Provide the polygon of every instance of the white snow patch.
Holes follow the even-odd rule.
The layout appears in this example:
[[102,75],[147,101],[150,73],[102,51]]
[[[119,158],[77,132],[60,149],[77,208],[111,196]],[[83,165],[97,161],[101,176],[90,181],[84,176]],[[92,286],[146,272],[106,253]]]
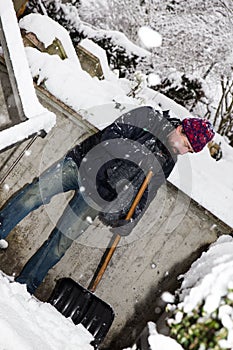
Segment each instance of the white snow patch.
[[181,287],[182,291],[181,296],[182,304],[185,312],[189,312],[195,308],[199,304],[204,301],[204,310],[209,313],[213,312],[218,307],[221,297],[227,294],[228,288],[232,288],[233,272],[233,238],[228,235],[223,235],[214,243],[210,247],[207,252],[204,252],[200,258],[194,262],[188,272],[184,276],[184,280]]
[[151,350],[176,350],[183,350],[183,348],[173,339],[169,337],[158,333],[156,329],[156,325],[152,322],[149,322],[148,325],[150,334],[148,338],[148,341],[151,348]]
[[19,23],[20,27],[24,29],[28,32],[36,33],[37,38],[47,47],[53,43],[54,39],[59,39],[62,43],[62,45],[69,59],[71,60],[81,68],[78,57],[74,48],[71,40],[69,34],[66,29],[56,22],[47,16],[38,14],[30,14],[25,16],[21,19]]
[[138,35],[141,41],[145,46],[145,47],[149,49],[161,46],[162,42],[162,36],[158,32],[147,26],[141,26],[138,31]]
[[8,242],[6,240],[2,239],[0,239],[0,249],[6,249],[8,246]]
[[90,350],[94,348],[89,344],[93,339],[92,335],[81,325],[75,325],[71,320],[66,318],[62,315],[50,304],[41,302],[27,292],[25,286],[8,279],[7,276],[0,272],[0,315],[1,343],[1,349],[14,350],[12,349],[23,350],[39,350],[43,349],[50,350]]

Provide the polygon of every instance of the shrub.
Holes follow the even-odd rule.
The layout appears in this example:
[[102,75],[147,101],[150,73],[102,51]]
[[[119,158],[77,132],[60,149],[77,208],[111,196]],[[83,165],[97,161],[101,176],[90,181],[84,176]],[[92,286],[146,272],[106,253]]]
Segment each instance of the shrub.
[[181,105],[185,107],[191,111],[200,100],[206,96],[203,89],[202,84],[198,79],[176,72],[174,75],[171,75],[162,80],[161,84],[153,88],[162,93],[176,102]]
[[168,324],[170,328],[170,335],[186,350],[213,350],[232,349],[230,341],[232,342],[233,322],[233,296],[232,290],[228,290],[227,295],[221,298],[217,308],[213,313],[209,313],[204,310],[204,302],[189,313],[184,312],[182,304],[176,306],[172,316],[168,321]]

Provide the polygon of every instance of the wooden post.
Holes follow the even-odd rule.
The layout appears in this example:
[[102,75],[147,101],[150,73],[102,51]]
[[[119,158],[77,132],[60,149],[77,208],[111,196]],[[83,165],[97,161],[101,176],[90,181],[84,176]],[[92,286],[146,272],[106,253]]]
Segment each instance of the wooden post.
[[20,16],[24,13],[26,6],[26,5],[28,1],[29,0],[13,0],[14,7],[18,18]]

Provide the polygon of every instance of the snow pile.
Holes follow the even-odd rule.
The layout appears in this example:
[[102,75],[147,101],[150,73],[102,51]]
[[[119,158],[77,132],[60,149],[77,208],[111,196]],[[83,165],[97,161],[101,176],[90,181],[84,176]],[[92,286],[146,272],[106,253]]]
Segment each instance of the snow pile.
[[183,350],[182,346],[180,345],[173,339],[168,336],[163,335],[158,333],[156,329],[156,325],[152,322],[149,322],[148,325],[149,329],[149,333],[148,342],[150,346],[151,350],[176,350]]
[[41,302],[27,292],[25,286],[8,279],[4,274],[0,272],[0,327],[1,333],[0,348],[7,350],[39,350],[43,349],[50,350],[90,350],[94,348],[89,344],[93,339],[92,335],[81,325],[75,326],[73,322],[63,316],[50,304]]
[[[148,322],[148,331],[149,329],[148,343],[150,347],[151,350],[183,350],[183,347],[179,345],[176,341],[168,336],[163,335],[158,333],[156,327],[156,325],[152,322]],[[131,348],[123,349],[125,350],[137,350],[136,345]]]
[[0,149],[4,149],[8,146],[26,138],[31,135],[41,130],[49,132],[54,125],[56,119],[54,114],[50,112],[41,105],[38,100],[35,92],[31,75],[29,69],[19,28],[12,1],[10,0],[5,0],[4,2],[0,2],[0,14],[1,22],[9,52],[9,58],[14,71],[16,82],[25,116],[28,120],[9,129],[1,131]]
[[24,29],[28,32],[36,33],[37,39],[45,44],[45,48],[52,44],[55,38],[59,39],[62,43],[64,49],[66,53],[70,60],[71,60],[81,68],[77,55],[73,46],[69,35],[66,29],[56,22],[47,16],[40,15],[36,14],[31,14],[24,17],[20,20],[20,27]]
[[[202,304],[202,316],[198,311],[199,319],[195,321],[199,323],[199,327],[202,322],[209,319],[219,320],[221,327],[225,328],[227,332],[222,332],[218,340],[218,348],[223,349],[233,349],[233,238],[228,235],[222,235],[215,243],[211,244],[207,252],[202,253],[201,257],[194,262],[188,272],[182,276],[183,280],[179,293],[179,297],[180,301],[178,305],[172,304],[168,305],[168,309],[178,311],[175,315],[174,319],[170,318],[168,321],[170,325],[174,324],[181,325],[183,321],[184,314],[190,315],[191,319],[193,314]],[[181,350],[184,348],[172,338],[158,333],[154,323],[148,322],[149,333],[148,342],[152,350],[156,349],[163,350]],[[220,335],[220,331],[217,327],[217,330],[212,329],[212,338],[215,332]],[[203,339],[203,334],[200,332],[200,340]],[[224,302],[222,298],[227,298],[228,302]],[[193,317],[193,321],[192,327],[196,325]],[[207,349],[199,344],[200,348]],[[199,346],[196,343],[195,349]],[[188,335],[192,336],[192,331]],[[210,328],[206,327],[207,331]]]
[[[228,235],[222,235],[216,242],[212,244],[207,252],[204,252],[200,258],[194,262],[188,272],[183,276],[184,280],[181,286],[181,293],[180,297],[182,301],[180,305],[184,310],[187,313],[194,309],[199,304],[204,300],[204,311],[210,314],[219,306],[221,297],[222,297],[228,294],[228,290],[233,290],[233,238]],[[233,300],[233,294],[229,295]],[[232,332],[233,330],[233,322],[232,324]],[[233,315],[233,308],[232,310],[232,317]]]
[[[170,310],[175,310],[175,316],[168,321],[172,329],[173,333],[182,344],[189,344],[195,341],[195,350],[199,345],[204,349],[211,348],[210,343],[218,349],[233,349],[233,238],[228,235],[222,235],[215,243],[211,244],[207,252],[202,253],[201,257],[193,263],[190,269],[183,277],[184,279],[179,292],[179,297],[180,301],[178,305],[169,305]],[[212,327],[211,339],[209,328]]]
[[145,57],[149,59],[150,59],[151,55],[151,53],[146,49],[142,48],[135,44],[126,37],[125,34],[118,31],[111,30],[105,31],[107,30],[100,29],[96,30],[95,28],[90,27],[90,25],[86,25],[85,23],[81,23],[80,28],[80,32],[81,30],[84,34],[84,35],[90,38],[94,38],[96,39],[105,37],[107,40],[107,38],[111,38],[112,42],[113,42],[114,46],[118,46],[123,48],[125,49],[128,56],[130,56],[133,54],[137,55],[139,57]]

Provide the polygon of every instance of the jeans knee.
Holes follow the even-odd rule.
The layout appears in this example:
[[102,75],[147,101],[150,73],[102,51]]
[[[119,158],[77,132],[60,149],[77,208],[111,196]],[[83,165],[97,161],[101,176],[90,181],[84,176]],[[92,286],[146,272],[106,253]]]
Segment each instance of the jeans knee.
[[22,196],[20,200],[20,204],[26,209],[32,210],[36,209],[41,205],[43,204],[43,200],[38,183],[37,184],[32,187],[32,186],[27,190],[22,190]]
[[66,252],[70,247],[72,244],[73,240],[62,234],[61,233],[61,237],[54,251],[54,253],[56,256],[58,260],[62,258]]

